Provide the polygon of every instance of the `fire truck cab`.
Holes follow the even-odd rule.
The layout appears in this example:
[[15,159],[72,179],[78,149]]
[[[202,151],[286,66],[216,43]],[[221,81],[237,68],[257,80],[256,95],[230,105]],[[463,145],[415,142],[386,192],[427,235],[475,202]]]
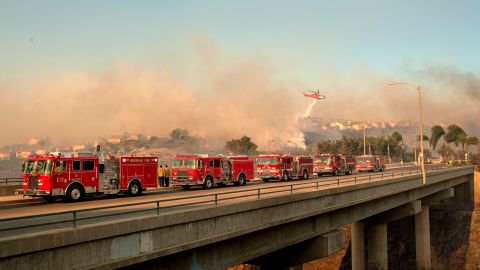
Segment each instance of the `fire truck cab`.
[[198,155],[179,155],[173,160],[172,173],[172,185],[180,186],[184,189],[188,189],[192,186],[202,186],[207,189],[215,185],[223,185],[232,183],[235,185],[245,185],[246,182],[254,178],[254,173],[253,160],[246,156],[220,156]]
[[384,171],[385,169],[385,160],[383,156],[367,155],[357,156],[356,161],[357,167],[357,171],[361,172],[364,171],[370,172],[377,171]]
[[338,154],[321,154],[314,157],[314,171],[319,177],[325,174],[338,175],[343,174],[347,175],[352,174],[355,170],[355,158],[351,157],[346,157],[342,155]]
[[16,192],[25,196],[41,197],[50,202],[54,201],[58,198],[65,198],[69,200],[76,201],[87,195],[112,194],[119,194],[123,193],[132,196],[140,195],[145,189],[158,187],[157,174],[158,159],[155,157],[125,157],[117,158],[110,155],[106,157],[97,153],[53,153],[46,155],[39,155],[31,156],[24,162],[23,169],[23,188]]
[[283,181],[287,181],[293,178],[297,178],[302,180],[307,179],[313,174],[313,158],[306,156],[294,156],[286,154],[282,155],[271,154],[269,155],[259,155],[256,160],[257,166],[257,171],[258,177],[262,178],[263,181],[267,182],[271,179],[280,179]]

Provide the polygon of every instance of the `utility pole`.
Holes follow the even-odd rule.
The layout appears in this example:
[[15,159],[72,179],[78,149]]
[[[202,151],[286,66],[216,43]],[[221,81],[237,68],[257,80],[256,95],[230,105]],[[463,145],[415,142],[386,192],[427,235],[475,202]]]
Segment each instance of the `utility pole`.
[[389,163],[391,164],[392,163],[391,158],[389,144],[387,141],[387,148]]
[[418,164],[417,153],[417,148],[415,138],[415,136],[413,141],[414,147],[414,152],[415,164]]
[[365,131],[366,127],[366,123],[364,123],[363,136],[364,141],[364,145],[363,149],[364,151],[363,150],[363,155],[366,155],[366,135]]
[[420,159],[422,175],[422,182],[425,186],[426,182],[426,175],[424,162],[424,158],[423,137],[423,109],[421,92],[421,88],[420,86],[416,86],[409,83],[401,82],[394,82],[387,84],[390,85],[406,85],[416,90],[418,94],[419,106],[419,124],[420,146],[420,156],[419,154]]

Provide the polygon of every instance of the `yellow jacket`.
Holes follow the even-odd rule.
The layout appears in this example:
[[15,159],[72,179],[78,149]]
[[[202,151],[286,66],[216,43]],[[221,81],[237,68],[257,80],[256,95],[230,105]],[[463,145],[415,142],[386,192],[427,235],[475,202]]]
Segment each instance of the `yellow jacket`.
[[159,168],[158,171],[158,177],[165,177],[165,169],[163,168]]

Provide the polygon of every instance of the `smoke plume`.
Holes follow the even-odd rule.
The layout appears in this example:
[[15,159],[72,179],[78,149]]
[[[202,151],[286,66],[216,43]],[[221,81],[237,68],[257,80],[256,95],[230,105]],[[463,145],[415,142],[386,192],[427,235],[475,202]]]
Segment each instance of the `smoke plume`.
[[188,129],[191,134],[208,138],[210,142],[219,145],[224,145],[226,141],[244,135],[251,136],[256,143],[263,146],[267,144],[269,139],[286,142],[289,138],[303,136],[295,125],[295,115],[302,109],[303,99],[294,98],[296,89],[301,89],[297,83],[277,78],[275,68],[268,65],[268,61],[259,61],[256,57],[244,57],[240,59],[227,59],[215,52],[204,48],[198,52],[196,75],[189,75],[185,78],[167,69],[159,70],[135,67],[124,64],[116,65],[107,71],[71,73],[53,77],[46,76],[41,79],[7,87],[0,93],[2,122],[8,131],[0,134],[0,144],[25,142],[30,137],[48,137],[55,142],[82,142],[86,140],[92,141],[99,136],[105,136],[127,132],[161,136],[167,136],[172,129],[179,128]]
[[[272,148],[280,148],[290,142],[303,144],[303,135],[299,128],[299,120],[308,116],[315,117],[361,121],[418,120],[418,97],[416,91],[403,86],[387,87],[387,83],[398,78],[362,67],[345,76],[330,69],[318,70],[318,77],[322,79],[322,89],[329,90],[327,100],[318,104],[301,95],[302,90],[318,86],[296,80],[294,67],[278,67],[268,58],[257,55],[234,57],[223,54],[220,47],[208,40],[203,40],[196,45],[193,54],[186,57],[190,61],[178,70],[173,70],[166,64],[161,68],[141,68],[127,64],[117,64],[106,70],[44,75],[39,79],[9,82],[0,78],[0,116],[4,129],[0,136],[0,145],[23,142],[32,137],[48,137],[55,143],[75,143],[94,140],[98,137],[127,132],[161,136],[167,136],[172,129],[179,128],[187,129],[191,134],[204,137],[213,144],[222,146],[226,141],[245,135],[252,137],[253,141],[263,147],[274,141]],[[419,81],[423,86],[424,119],[426,123],[445,124],[456,123],[464,127],[469,135],[479,135],[480,129],[477,119],[480,112],[480,80],[477,75],[452,68],[428,68],[411,73],[407,80]]]

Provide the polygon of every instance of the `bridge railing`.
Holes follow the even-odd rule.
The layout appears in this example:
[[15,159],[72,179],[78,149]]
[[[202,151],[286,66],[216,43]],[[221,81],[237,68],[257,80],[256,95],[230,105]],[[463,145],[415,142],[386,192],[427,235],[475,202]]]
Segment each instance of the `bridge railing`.
[[21,185],[23,181],[23,179],[21,178],[16,177],[16,178],[9,177],[7,178],[0,178],[0,186],[5,185]]
[[[0,219],[0,232],[6,232],[14,230],[21,230],[39,227],[49,227],[53,225],[63,224],[63,227],[71,227],[75,228],[81,224],[87,224],[91,223],[95,220],[109,219],[113,217],[124,216],[131,217],[135,215],[148,213],[157,215],[161,214],[163,209],[179,208],[191,206],[219,205],[222,203],[232,203],[247,199],[256,200],[282,194],[286,195],[301,191],[305,192],[318,190],[327,187],[336,187],[361,184],[376,181],[390,179],[397,177],[420,174],[420,168],[410,168],[397,171],[377,173],[377,174],[358,174],[350,177],[342,178],[326,178],[314,181],[303,181],[271,187],[250,188],[246,189],[210,194],[156,200],[118,205],[66,211],[9,218],[4,218]],[[435,171],[450,171],[457,168],[446,168],[431,168],[427,169],[427,173]]]

